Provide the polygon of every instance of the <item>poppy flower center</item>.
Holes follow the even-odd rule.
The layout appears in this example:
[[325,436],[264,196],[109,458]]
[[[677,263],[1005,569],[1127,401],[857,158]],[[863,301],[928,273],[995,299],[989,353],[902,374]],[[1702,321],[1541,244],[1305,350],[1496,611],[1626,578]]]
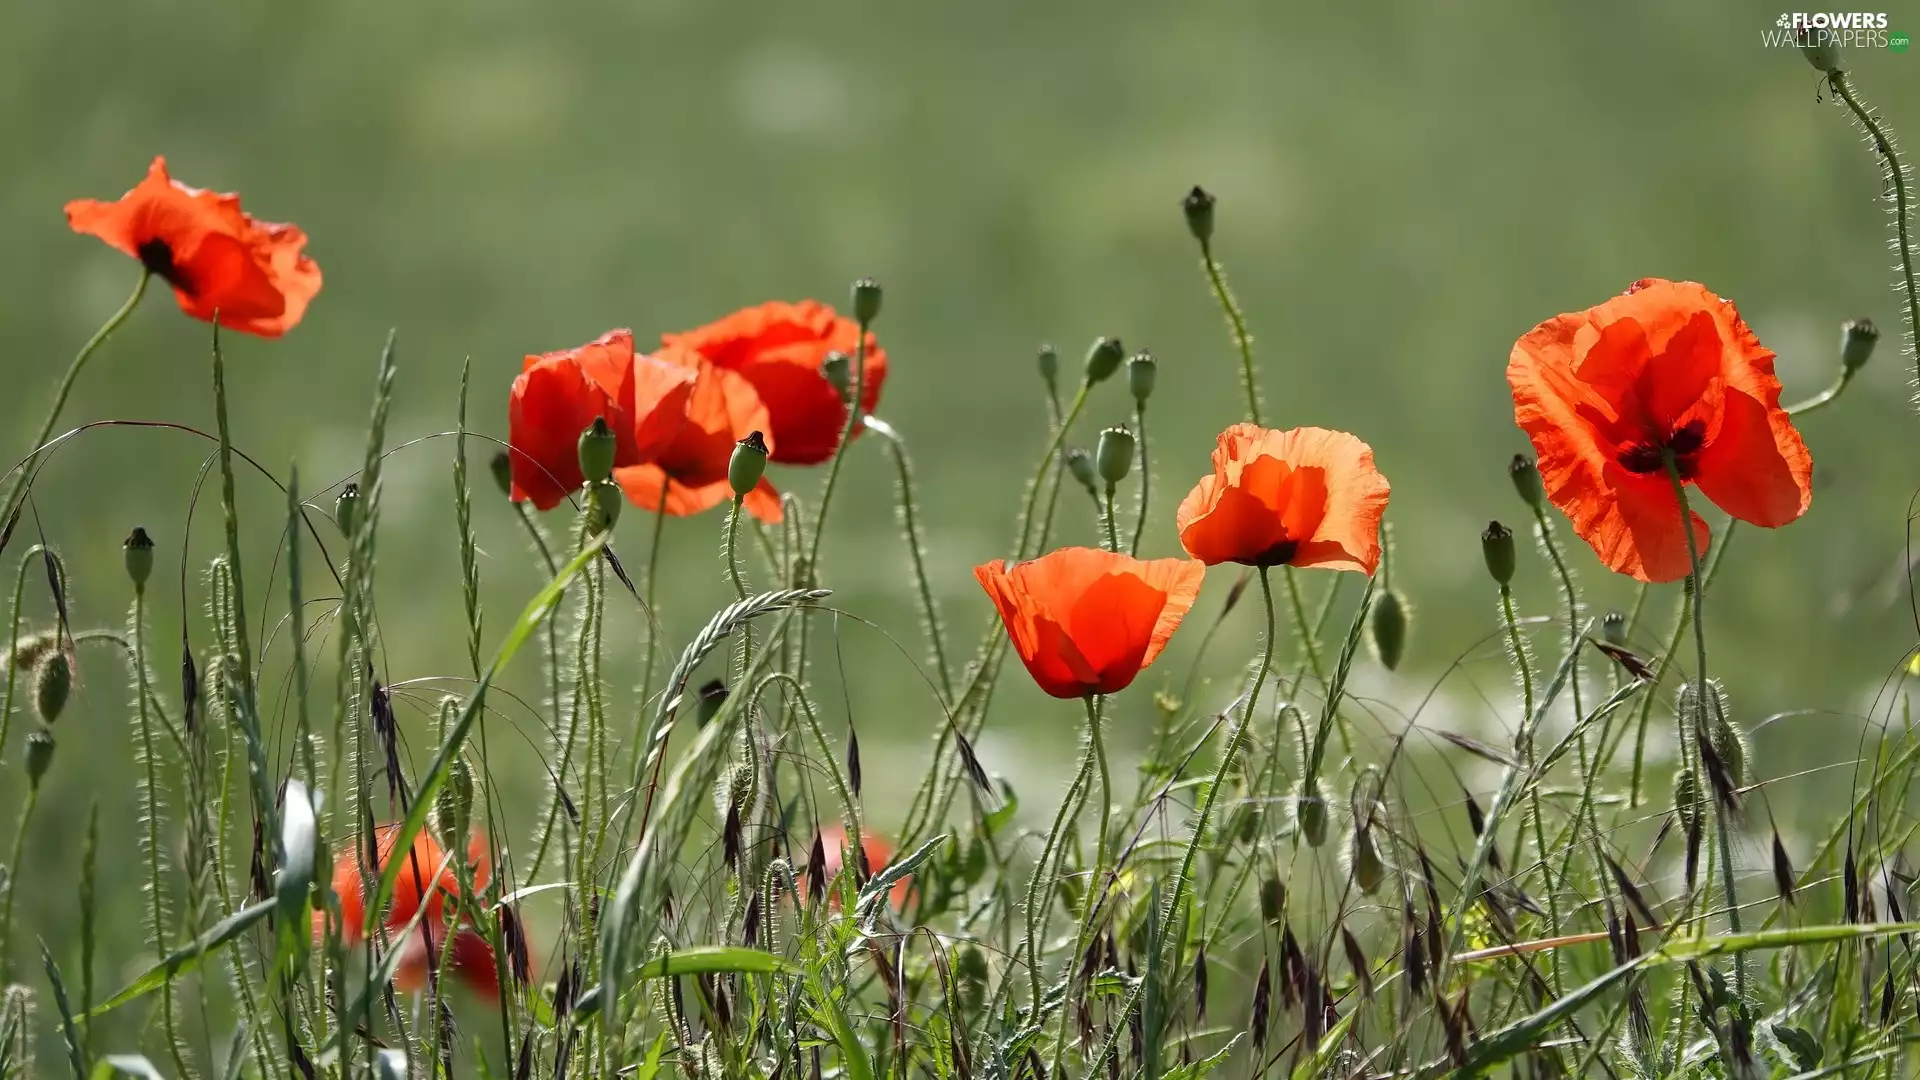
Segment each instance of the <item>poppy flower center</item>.
[[1299,540],[1285,539],[1264,550],[1253,560],[1252,565],[1269,568],[1290,563],[1299,549]]
[[1664,472],[1666,454],[1671,453],[1674,459],[1676,470],[1683,481],[1692,479],[1696,470],[1697,456],[1706,443],[1706,425],[1701,419],[1692,419],[1681,425],[1662,440],[1636,441],[1622,447],[1616,459],[1623,468],[1638,475],[1644,475]]
[[161,277],[185,292],[193,293],[192,287],[176,263],[171,246],[164,239],[152,238],[141,243],[137,250],[140,261],[149,272]]

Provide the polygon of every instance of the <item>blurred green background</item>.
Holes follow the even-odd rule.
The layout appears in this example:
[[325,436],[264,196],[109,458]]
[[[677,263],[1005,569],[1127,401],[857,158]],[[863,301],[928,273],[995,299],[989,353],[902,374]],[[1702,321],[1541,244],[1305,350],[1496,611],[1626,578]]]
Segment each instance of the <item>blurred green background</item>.
[[[1408,704],[1494,624],[1476,536],[1489,517],[1520,518],[1503,466],[1526,443],[1514,427],[1502,371],[1512,339],[1548,315],[1591,305],[1647,274],[1700,280],[1742,305],[1796,401],[1830,380],[1841,320],[1870,315],[1888,340],[1845,401],[1804,424],[1819,467],[1813,510],[1790,530],[1744,530],[1709,608],[1714,651],[1743,723],[1783,709],[1833,709],[1769,727],[1766,771],[1852,756],[1863,713],[1914,637],[1901,561],[1920,427],[1909,408],[1877,163],[1797,53],[1761,47],[1777,10],[1752,4],[1392,3],[1335,11],[1240,0],[1201,3],[723,4],[676,0],[579,3],[115,4],[75,1],[11,6],[0,39],[0,128],[7,132],[0,269],[0,403],[20,454],[61,369],[135,281],[135,264],[64,227],[63,201],[122,193],[161,152],[186,183],[242,193],[252,213],[305,226],[327,282],[302,325],[280,342],[233,338],[229,354],[239,444],[278,470],[297,458],[306,490],[346,479],[358,465],[375,359],[387,327],[400,331],[394,442],[450,428],[462,358],[472,358],[474,428],[504,436],[506,389],[524,353],[569,346],[623,324],[647,340],[767,298],[843,300],[850,280],[871,273],[888,289],[878,333],[893,363],[880,412],[904,432],[915,454],[936,588],[963,656],[989,613],[968,568],[1001,554],[1045,429],[1034,347],[1057,341],[1069,364],[1100,333],[1155,351],[1163,368],[1150,416],[1157,496],[1146,551],[1173,554],[1172,506],[1205,467],[1215,431],[1242,415],[1233,356],[1177,204],[1194,182],[1219,195],[1217,249],[1249,314],[1272,419],[1350,429],[1371,442],[1395,488],[1396,580],[1418,609],[1402,673],[1362,672],[1365,692]],[[841,606],[890,630],[907,652],[848,622],[840,641],[877,822],[898,821],[938,714],[905,655],[922,656],[885,458],[860,443],[834,511],[824,575]],[[118,543],[134,523],[152,531],[170,579],[205,445],[172,433],[95,431],[59,452],[36,491],[39,525],[70,559],[77,622],[113,625],[125,612]],[[439,439],[396,456],[379,551],[390,682],[465,669],[446,441]],[[22,924],[64,937],[87,799],[120,843],[135,823],[121,667],[90,653],[29,854]],[[211,423],[206,329],[158,290],[86,373],[66,416]],[[981,750],[989,766],[1041,791],[1069,755],[1078,710],[1041,697],[1012,672]],[[661,602],[675,646],[730,595],[715,553],[723,518],[671,521]],[[490,642],[539,582],[515,520],[477,471]],[[1852,50],[1859,85],[1900,130],[1920,131],[1920,56]],[[271,487],[246,479],[251,598],[264,603],[279,509]],[[616,687],[636,683],[640,619],[623,609],[608,632]],[[179,603],[165,588],[155,602],[161,685],[171,691]],[[1213,668],[1230,673],[1254,646],[1251,603],[1223,635]],[[218,547],[217,506],[206,498],[186,544],[194,575]],[[1597,605],[1632,600],[1579,545],[1574,559]],[[532,808],[539,772],[524,760],[498,777],[516,805]],[[1093,514],[1073,489],[1063,498],[1063,536],[1091,543]],[[21,790],[16,745],[0,778],[0,820],[10,834]],[[1545,566],[1523,560],[1526,609],[1553,610]],[[1097,396],[1085,432],[1126,417],[1118,381]],[[619,533],[629,566],[645,551],[647,515],[629,511]],[[837,724],[845,720],[838,669],[815,669]],[[1196,631],[1141,686],[1183,674]],[[1150,710],[1139,693],[1119,708],[1136,746]],[[822,474],[778,469],[775,481],[812,499]],[[1670,585],[1647,608],[1662,636],[1679,589]],[[1467,680],[1497,694],[1507,680],[1496,659]],[[1233,575],[1216,572],[1199,612],[1210,616]],[[426,744],[421,713],[402,716],[417,757]],[[526,659],[514,684],[532,694],[538,669]]]

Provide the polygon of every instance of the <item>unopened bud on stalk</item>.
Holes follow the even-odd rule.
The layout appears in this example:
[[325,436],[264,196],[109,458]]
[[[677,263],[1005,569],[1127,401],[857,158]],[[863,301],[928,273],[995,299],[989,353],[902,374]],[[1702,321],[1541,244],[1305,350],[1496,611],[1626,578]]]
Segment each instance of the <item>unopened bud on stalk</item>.
[[728,466],[728,479],[731,490],[737,498],[743,498],[755,489],[763,476],[769,452],[763,434],[756,430],[737,442]]
[[1065,459],[1068,470],[1079,483],[1091,494],[1098,495],[1098,477],[1092,455],[1082,447],[1070,447],[1065,452]]
[[54,755],[55,741],[51,733],[43,729],[38,729],[28,735],[26,744],[25,765],[30,785],[35,790],[50,766]]
[[1143,350],[1132,357],[1127,364],[1127,380],[1130,393],[1138,404],[1144,405],[1153,392],[1157,379],[1157,363],[1151,353]]
[[335,507],[335,521],[342,534],[350,538],[354,535],[361,506],[361,496],[359,484],[350,481],[344,485],[336,498]]
[[490,469],[494,479],[503,496],[511,497],[512,481],[511,451],[503,447],[495,452],[490,461]]
[[51,725],[59,719],[69,698],[73,679],[71,659],[63,649],[56,648],[44,654],[34,670],[34,708],[43,723]]
[[[1736,789],[1747,784],[1747,764],[1751,756],[1751,747],[1746,735],[1730,718],[1730,706],[1723,686],[1717,679],[1708,679],[1705,722],[1708,741],[1725,768],[1727,776]],[[1681,686],[1676,696],[1676,710],[1679,716],[1690,721],[1699,714],[1701,703],[1694,682],[1687,682]]]
[[1104,381],[1115,373],[1124,357],[1124,347],[1119,339],[1103,336],[1095,341],[1090,348],[1086,358],[1084,376],[1086,384],[1090,386]]
[[1481,537],[1485,562],[1490,574],[1498,584],[1504,587],[1511,583],[1516,567],[1516,556],[1513,532],[1497,521],[1491,521]]
[[125,567],[136,593],[143,593],[152,571],[154,559],[154,543],[143,528],[135,527],[123,543]]
[[1803,55],[1813,67],[1822,72],[1830,74],[1842,70],[1840,46],[1832,31],[1808,28],[1802,28],[1796,32],[1801,36],[1800,48]]
[[1627,641],[1627,620],[1625,614],[1616,609],[1609,610],[1603,618],[1602,625],[1603,637],[1610,644],[1623,648]]
[[1037,365],[1040,376],[1050,389],[1056,388],[1059,365],[1059,359],[1058,352],[1052,344],[1043,344],[1038,351]]
[[584,478],[589,484],[611,478],[617,452],[617,437],[603,416],[597,416],[590,425],[581,432],[577,445],[578,461]]
[[1357,819],[1351,834],[1348,857],[1354,882],[1361,892],[1370,895],[1377,891],[1385,877],[1385,867],[1371,834],[1371,826],[1362,819]]
[[613,528],[620,517],[624,504],[621,491],[618,486],[607,480],[589,482],[586,489],[589,534],[596,536]]
[[836,390],[843,402],[850,400],[852,391],[851,360],[845,352],[836,350],[828,353],[822,362],[821,371],[823,376]]
[[1541,508],[1544,497],[1542,482],[1536,465],[1533,459],[1521,454],[1515,454],[1509,466],[1509,475],[1517,493],[1528,506],[1536,510]]
[[857,280],[852,287],[852,302],[856,321],[864,327],[876,319],[881,310],[883,294],[880,284],[873,278],[868,277]]
[[1410,621],[1409,606],[1403,594],[1398,589],[1386,589],[1374,604],[1369,623],[1369,642],[1376,657],[1389,671],[1397,669],[1402,658]]
[[954,973],[964,1008],[971,1010],[977,1009],[983,1000],[990,978],[990,969],[982,951],[971,943],[960,946],[955,955]]
[[696,715],[697,728],[704,728],[717,714],[729,695],[729,690],[722,680],[715,678],[699,687]]
[[457,853],[456,857],[463,857],[468,848],[467,837],[471,821],[471,813],[475,800],[475,784],[473,771],[464,754],[456,754],[449,762],[444,783],[436,796],[432,812],[432,823],[435,834],[446,850]]
[[1847,321],[1842,327],[1841,359],[1845,371],[1849,374],[1856,372],[1868,362],[1880,337],[1880,332],[1871,319],[1862,318]]
[[1673,785],[1674,808],[1684,833],[1692,833],[1696,827],[1702,808],[1701,793],[1694,770],[1689,767],[1679,770],[1675,775]]
[[1302,786],[1298,787],[1293,798],[1297,834],[1311,847],[1318,848],[1326,843],[1328,828],[1328,808],[1324,789],[1317,781],[1310,787]]
[[1135,436],[1124,427],[1112,427],[1101,431],[1096,447],[1095,462],[1099,475],[1109,485],[1116,485],[1126,478],[1131,468],[1136,447]]
[[1209,241],[1214,229],[1214,217],[1215,197],[1196,184],[1182,201],[1182,207],[1190,233],[1200,242],[1205,243]]

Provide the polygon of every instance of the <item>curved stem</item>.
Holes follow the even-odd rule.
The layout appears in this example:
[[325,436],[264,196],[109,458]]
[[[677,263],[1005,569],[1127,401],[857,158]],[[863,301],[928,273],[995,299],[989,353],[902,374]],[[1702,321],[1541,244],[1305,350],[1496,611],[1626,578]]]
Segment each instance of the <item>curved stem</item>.
[[1073,812],[1078,802],[1073,793],[1085,787],[1092,774],[1095,756],[1093,746],[1089,744],[1067,795],[1062,800],[1030,878],[1026,894],[1025,939],[1031,995],[1031,1016],[1037,1021],[1041,1014],[1043,995],[1041,970],[1043,959],[1039,946],[1039,927],[1042,920],[1043,904],[1051,905],[1051,896],[1043,901],[1041,896],[1043,885],[1049,885],[1050,868],[1069,821],[1077,816]]
[[1138,444],[1138,463],[1140,470],[1139,496],[1135,526],[1129,549],[1130,554],[1137,557],[1148,514],[1150,490],[1150,462],[1148,449],[1144,402],[1138,402],[1136,406],[1134,428]]
[[843,464],[847,450],[860,426],[864,408],[864,374],[868,323],[862,321],[858,327],[855,355],[853,363],[853,382],[848,409],[848,418],[830,464],[815,518],[815,531],[809,547],[805,569],[809,584],[818,581],[818,560],[827,521],[827,513]]
[[10,981],[12,972],[11,955],[14,901],[23,877],[18,870],[23,854],[25,839],[37,806],[39,782],[31,782],[11,844],[7,866],[9,873],[4,892],[4,904],[0,908],[0,977]]
[[1904,297],[1906,301],[1909,348],[1916,351],[1916,379],[1920,379],[1920,290],[1916,290],[1916,277],[1913,265],[1909,199],[1906,187],[1904,168],[1897,155],[1891,138],[1855,95],[1845,72],[1835,70],[1828,77],[1829,86],[1845,103],[1856,119],[1872,138],[1876,152],[1880,154],[1894,193],[1897,244],[1899,249]]
[[[1549,849],[1546,842],[1538,779],[1538,762],[1534,739],[1528,736],[1523,747],[1531,782],[1527,785],[1528,807],[1541,874],[1550,936],[1557,937],[1562,931],[1549,861]],[[1523,727],[1534,711],[1534,691],[1531,664],[1518,628],[1510,587],[1502,583],[1500,590],[1503,619],[1516,666],[1521,674],[1523,693]],[[1556,995],[1561,992],[1563,978],[1561,957],[1554,955],[1550,971],[1552,989]],[[1498,827],[1496,821],[1488,827]]]
[[[1096,847],[1083,894],[1082,907],[1073,950],[1069,954],[1066,974],[1069,981],[1069,998],[1071,998],[1071,983],[1079,965],[1079,959],[1088,946],[1106,883],[1112,807],[1111,782],[1107,757],[1100,728],[1103,698],[1090,694],[1084,698],[1091,751],[1097,765],[1099,781],[1099,800],[1096,807],[1097,815]],[[1062,1008],[1055,1033],[1052,1074],[1058,1077],[1065,1044],[1065,1029],[1069,1010]]]
[[1249,419],[1257,425],[1262,422],[1250,337],[1243,317],[1225,281],[1223,272],[1212,255],[1210,241],[1202,240],[1200,244],[1203,263],[1214,295],[1228,321],[1234,343],[1241,359],[1243,388],[1247,399]]
[[1309,667],[1317,681],[1325,683],[1325,675],[1317,644],[1317,633],[1307,618],[1304,600],[1298,585],[1297,576],[1292,566],[1286,566],[1284,576],[1296,629],[1300,637]]
[[[736,548],[738,525],[744,497],[736,496],[732,502],[725,536],[723,552],[730,580],[734,587],[737,599],[744,601],[748,596],[743,576],[740,571]],[[741,628],[743,656],[742,671],[751,664],[752,652],[752,641],[751,628],[743,622]],[[816,545],[819,534],[818,529],[825,522],[816,522]],[[813,574],[813,565],[810,558],[808,573]]]

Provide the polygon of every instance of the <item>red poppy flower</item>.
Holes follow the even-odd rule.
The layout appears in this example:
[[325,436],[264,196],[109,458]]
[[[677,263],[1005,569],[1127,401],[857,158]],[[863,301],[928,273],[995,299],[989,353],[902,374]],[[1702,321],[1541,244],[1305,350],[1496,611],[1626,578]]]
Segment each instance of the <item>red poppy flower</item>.
[[1157,657],[1196,598],[1205,572],[1201,562],[1180,559],[1140,560],[1100,549],[1063,548],[1037,559],[1009,567],[1001,560],[975,567],[975,575],[998,609],[1012,644],[1036,682],[1046,693],[1063,698],[1114,693],[1124,688]]
[[[450,955],[446,956],[448,974],[489,1003],[499,998],[499,975],[494,952],[484,936],[472,929],[462,928],[453,935]],[[445,940],[443,931],[431,930],[425,933],[410,933],[404,942],[395,943],[401,954],[393,979],[394,987],[406,993],[421,992],[431,986],[430,969],[441,963]]]
[[[1771,351],[1762,346],[1732,304],[1696,283],[1644,278],[1625,293],[1587,311],[1562,314],[1541,324],[1515,342],[1507,371],[1517,422],[1532,440],[1546,493],[1609,568],[1647,582],[1673,581],[1691,572],[1687,541],[1666,463],[1670,456],[1680,477],[1733,517],[1774,528],[1797,519],[1810,503],[1811,456],[1783,408]],[[1702,553],[1710,540],[1708,526],[1697,514],[1690,522]]]
[[636,465],[651,460],[670,445],[681,429],[694,379],[685,368],[635,355],[632,332],[621,328],[577,348],[527,357],[510,391],[509,420],[513,500],[530,500],[540,510],[551,509],[584,484],[578,453],[579,435],[598,418],[604,417],[616,435],[615,467]]
[[[670,516],[691,516],[732,500],[726,471],[736,442],[755,430],[765,433],[769,425],[768,412],[751,385],[742,376],[715,366],[696,353],[668,346],[649,359],[655,363],[693,376],[685,411],[685,421],[663,447],[645,463],[615,468],[613,476],[631,503],[649,511],[663,510]],[[762,521],[778,523],[783,515],[777,490],[764,478],[744,500],[744,508]],[[770,434],[765,438],[771,449],[779,446]]]
[[[417,833],[409,850],[397,856],[404,860],[381,922],[390,931],[407,927],[425,902],[427,911],[422,924],[440,925],[445,920],[445,898],[459,894],[458,869],[428,830]],[[340,902],[343,936],[349,945],[363,941],[366,921],[365,902],[394,857],[399,825],[393,824],[378,827],[376,843],[379,865],[362,878],[360,853],[343,849],[335,860],[331,885]],[[484,889],[490,879],[489,849],[485,836],[476,831],[472,836],[466,854],[475,892]],[[316,910],[313,917],[313,932],[316,940],[325,935],[325,916]]]
[[[836,452],[847,421],[847,408],[838,391],[822,374],[822,362],[834,350],[854,358],[860,330],[856,321],[838,315],[830,306],[809,300],[797,303],[771,302],[743,309],[717,321],[685,333],[663,335],[663,344],[694,350],[720,368],[743,375],[766,404],[772,424],[767,432],[774,447],[771,461],[804,465],[827,461]],[[875,409],[887,371],[886,357],[870,332],[867,336],[861,400],[863,413]]]
[[[838,822],[821,827],[820,839],[824,855],[824,875],[829,881],[839,874],[843,866],[848,847],[848,838],[844,827]],[[861,832],[861,847],[864,853],[868,872],[876,875],[892,863],[895,852],[892,844],[876,833],[863,828]],[[912,892],[912,877],[908,876],[895,883],[889,890],[889,902],[895,910],[904,910]],[[802,895],[808,891],[806,876],[802,872],[799,883]],[[830,902],[837,903],[837,897],[833,897]]]
[[1230,562],[1265,567],[1287,565],[1373,573],[1380,558],[1379,524],[1389,499],[1390,485],[1375,467],[1371,447],[1349,433],[1311,427],[1277,431],[1242,422],[1220,433],[1213,456],[1214,473],[1201,479],[1177,509],[1176,522],[1182,544],[1190,554],[1209,565]]
[[154,158],[147,177],[118,201],[73,200],[64,207],[70,227],[76,232],[92,235],[135,259],[171,285],[183,312],[206,321],[218,316],[221,325],[265,337],[277,337],[298,323],[323,282],[318,264],[303,252],[308,236],[296,226],[258,221],[242,211],[239,196],[194,189],[169,178],[164,157]]

